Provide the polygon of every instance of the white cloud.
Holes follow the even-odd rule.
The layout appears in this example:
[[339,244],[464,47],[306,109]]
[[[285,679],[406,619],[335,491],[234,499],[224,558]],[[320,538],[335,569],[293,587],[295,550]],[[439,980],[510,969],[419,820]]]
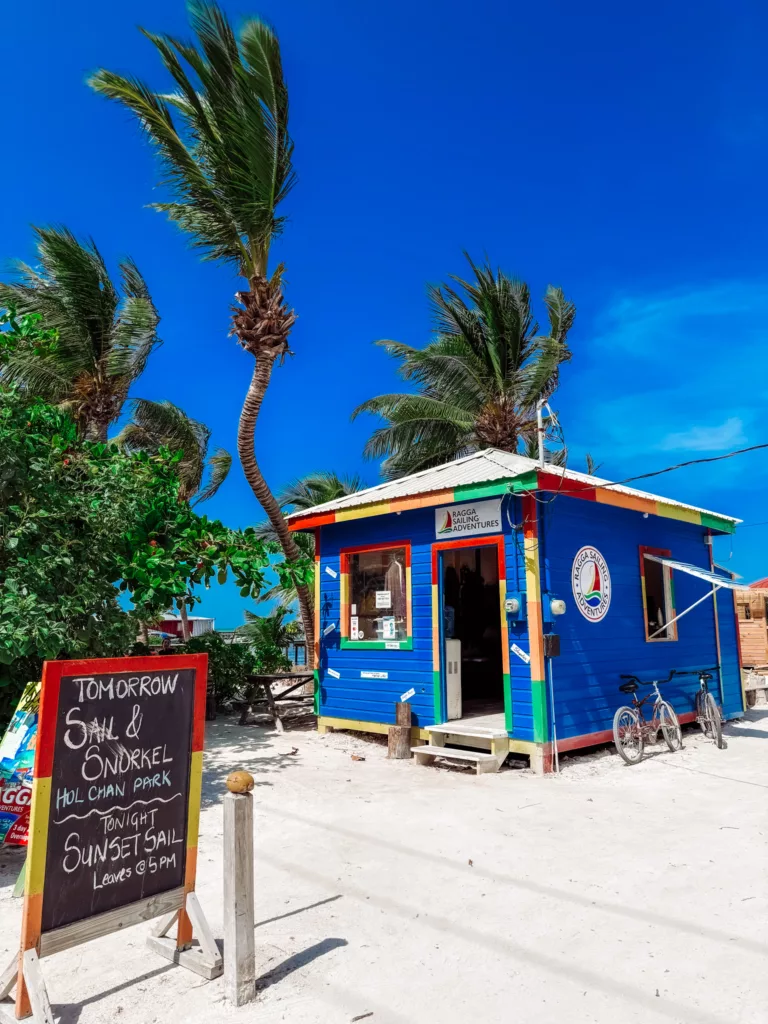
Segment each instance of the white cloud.
[[664,437],[658,446],[659,451],[684,451],[717,452],[726,450],[747,444],[743,431],[743,423],[741,418],[733,416],[727,419],[721,424],[717,426],[695,426],[681,432],[671,433]]

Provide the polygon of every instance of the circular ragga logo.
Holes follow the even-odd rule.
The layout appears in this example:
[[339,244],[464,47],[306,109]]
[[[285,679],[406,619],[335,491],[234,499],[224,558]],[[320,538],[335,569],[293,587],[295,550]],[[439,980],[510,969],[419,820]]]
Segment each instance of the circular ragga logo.
[[606,561],[597,549],[589,545],[581,548],[574,558],[572,569],[572,589],[577,606],[582,615],[591,621],[600,621],[608,611],[611,598],[611,586],[610,575]]

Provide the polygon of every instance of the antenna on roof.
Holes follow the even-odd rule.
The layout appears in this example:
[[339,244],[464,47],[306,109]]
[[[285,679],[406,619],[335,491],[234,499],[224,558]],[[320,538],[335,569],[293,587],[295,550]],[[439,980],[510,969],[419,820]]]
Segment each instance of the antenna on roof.
[[543,407],[548,404],[545,399],[539,399],[536,406],[537,428],[539,463],[541,468],[545,468],[545,439],[546,429],[543,423]]

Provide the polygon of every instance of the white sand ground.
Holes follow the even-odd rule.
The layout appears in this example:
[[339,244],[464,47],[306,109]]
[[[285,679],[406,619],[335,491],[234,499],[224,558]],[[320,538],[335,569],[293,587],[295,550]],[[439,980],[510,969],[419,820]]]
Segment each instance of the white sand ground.
[[[257,1002],[237,1010],[224,1003],[222,980],[209,983],[154,956],[143,944],[149,926],[139,926],[43,961],[54,1012],[64,1024],[164,1022],[334,1024],[361,1018],[373,1024],[457,1024],[482,1019],[502,1021],[714,1024],[768,1022],[768,711],[762,709],[727,727],[729,749],[719,751],[688,730],[684,752],[660,754],[630,769],[613,754],[568,759],[561,777],[540,779],[518,768],[483,777],[386,760],[383,746],[349,735],[294,731],[281,735],[221,718],[208,729],[198,893],[217,936],[221,936],[221,848],[223,779],[234,768],[245,767],[255,775],[257,950],[261,989]],[[4,962],[17,942],[22,903],[9,895],[20,855],[7,850],[0,855],[0,954]]]

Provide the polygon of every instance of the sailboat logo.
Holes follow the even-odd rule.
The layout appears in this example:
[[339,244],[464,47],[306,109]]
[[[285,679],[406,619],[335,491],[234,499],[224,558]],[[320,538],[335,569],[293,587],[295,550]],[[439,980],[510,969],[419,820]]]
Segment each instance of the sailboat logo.
[[453,528],[453,518],[450,510],[446,510],[442,513],[443,519],[437,531],[438,534],[451,533]]
[[583,592],[584,601],[591,607],[598,607],[602,599],[602,582],[599,568],[596,562],[589,558],[585,563],[582,572],[582,581],[586,582],[587,586]]
[[584,546],[577,554],[572,565],[572,589],[577,606],[582,615],[591,621],[600,621],[608,611],[611,597],[611,586],[610,575],[606,561],[598,550],[590,546]]

